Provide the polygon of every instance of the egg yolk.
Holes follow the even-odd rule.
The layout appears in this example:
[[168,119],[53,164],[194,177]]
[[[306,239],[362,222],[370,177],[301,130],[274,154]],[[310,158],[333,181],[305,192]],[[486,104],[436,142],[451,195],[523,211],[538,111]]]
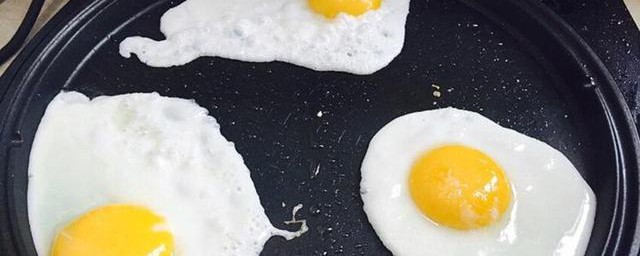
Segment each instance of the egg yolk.
[[323,15],[328,18],[334,18],[339,13],[345,13],[354,16],[358,16],[370,10],[374,10],[379,8],[382,0],[307,0],[312,10],[319,14]]
[[88,212],[71,223],[58,233],[52,247],[51,256],[85,256],[89,255],[96,256],[171,256],[174,252],[173,236],[169,231],[163,218],[143,207],[119,204],[101,207]]
[[460,230],[470,230],[488,226],[496,222],[508,209],[511,201],[511,192],[509,182],[501,167],[487,155],[480,151],[469,147],[458,145],[447,145],[429,151],[422,155],[413,165],[410,173],[409,182],[410,193],[414,202],[423,214],[436,224]]

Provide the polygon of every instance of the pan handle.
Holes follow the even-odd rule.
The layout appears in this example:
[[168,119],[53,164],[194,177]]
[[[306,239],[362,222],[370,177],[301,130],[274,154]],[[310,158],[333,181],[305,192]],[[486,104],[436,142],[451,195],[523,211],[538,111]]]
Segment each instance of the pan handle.
[[7,44],[0,48],[0,65],[4,64],[7,61],[16,53],[21,49],[23,44],[27,41],[28,36],[32,29],[39,15],[44,3],[44,0],[32,0],[30,5],[21,23],[15,33],[12,37]]

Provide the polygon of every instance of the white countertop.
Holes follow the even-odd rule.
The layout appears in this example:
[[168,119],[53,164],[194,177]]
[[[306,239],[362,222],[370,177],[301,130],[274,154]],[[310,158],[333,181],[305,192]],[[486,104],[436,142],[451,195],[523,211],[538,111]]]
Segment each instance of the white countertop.
[[[31,2],[30,0],[6,0],[0,4],[0,46],[4,46],[10,39],[13,35],[18,26],[22,20]],[[35,25],[35,29],[32,31],[31,36],[49,20],[63,5],[70,0],[45,0],[45,3],[38,19]],[[0,74],[2,74],[7,67],[9,63],[0,66]]]

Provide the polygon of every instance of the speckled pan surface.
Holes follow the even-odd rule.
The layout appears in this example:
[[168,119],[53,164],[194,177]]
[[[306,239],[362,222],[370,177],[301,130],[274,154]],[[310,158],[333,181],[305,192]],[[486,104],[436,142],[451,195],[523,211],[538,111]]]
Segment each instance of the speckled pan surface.
[[26,190],[28,155],[36,128],[46,106],[60,89],[76,90],[92,96],[157,91],[163,95],[193,99],[217,118],[225,137],[234,142],[245,160],[267,213],[273,223],[280,228],[287,227],[281,222],[290,219],[291,207],[301,202],[304,206],[298,216],[307,220],[312,230],[300,238],[289,242],[276,238],[268,240],[262,255],[389,255],[367,221],[359,194],[360,164],[370,139],[382,126],[394,118],[410,112],[449,106],[478,112],[505,126],[546,142],[563,152],[575,165],[593,189],[598,200],[597,216],[587,255],[630,255],[636,253],[638,190],[637,134],[617,87],[598,59],[574,33],[547,10],[532,1],[450,1],[446,0],[412,1],[406,28],[407,35],[403,52],[386,68],[372,75],[362,76],[330,72],[318,72],[283,63],[250,63],[214,58],[201,58],[184,66],[165,69],[145,66],[135,59],[123,59],[118,53],[118,43],[129,35],[144,34],[160,40],[159,19],[165,10],[180,2],[147,0],[135,1],[104,0],[95,2],[73,1],[40,32],[0,81],[0,129],[1,134],[0,169],[0,250],[8,255],[35,255],[30,237],[26,212]]

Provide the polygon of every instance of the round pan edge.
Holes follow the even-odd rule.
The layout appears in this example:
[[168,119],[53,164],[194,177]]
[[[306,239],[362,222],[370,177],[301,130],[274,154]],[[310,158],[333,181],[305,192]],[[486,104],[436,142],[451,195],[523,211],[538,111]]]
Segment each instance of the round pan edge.
[[[595,89],[602,108],[606,113],[616,150],[617,160],[620,166],[617,174],[619,188],[616,203],[616,210],[608,240],[602,255],[637,255],[640,250],[640,227],[638,221],[638,180],[640,141],[631,113],[619,89],[608,71],[595,53],[577,33],[557,15],[540,3],[531,0],[497,1],[461,0],[480,12],[500,14],[511,20],[523,19],[538,24],[538,32],[552,37],[555,43],[559,43],[573,61],[582,66],[585,77],[592,78],[599,86]],[[50,20],[17,57],[0,79],[0,159],[2,180],[0,180],[0,244],[0,250],[11,255],[28,255],[27,249],[21,247],[29,233],[19,232],[19,225],[11,198],[13,193],[12,174],[6,171],[10,168],[8,159],[10,148],[21,144],[20,134],[14,133],[16,127],[10,127],[19,121],[21,111],[14,108],[30,87],[24,83],[34,76],[37,67],[42,60],[55,54],[56,45],[65,44],[58,39],[70,36],[68,32],[81,25],[83,20],[90,19],[87,15],[105,6],[109,1],[84,2],[80,1],[72,1]],[[526,19],[517,13],[527,13]],[[51,38],[59,40],[49,42]]]
[[580,68],[584,79],[583,84],[595,85],[594,91],[601,106],[606,116],[615,150],[616,160],[619,167],[616,174],[618,189],[615,202],[616,208],[607,240],[601,255],[638,255],[640,251],[640,224],[638,220],[638,207],[640,203],[639,197],[640,141],[637,129],[630,110],[618,86],[608,70],[598,56],[578,33],[568,24],[554,12],[538,1],[527,0],[515,1],[499,1],[459,0],[490,18],[496,15],[512,24],[501,24],[505,26],[525,27],[529,29],[526,40],[532,42],[546,54],[563,55],[564,61],[570,62]]

